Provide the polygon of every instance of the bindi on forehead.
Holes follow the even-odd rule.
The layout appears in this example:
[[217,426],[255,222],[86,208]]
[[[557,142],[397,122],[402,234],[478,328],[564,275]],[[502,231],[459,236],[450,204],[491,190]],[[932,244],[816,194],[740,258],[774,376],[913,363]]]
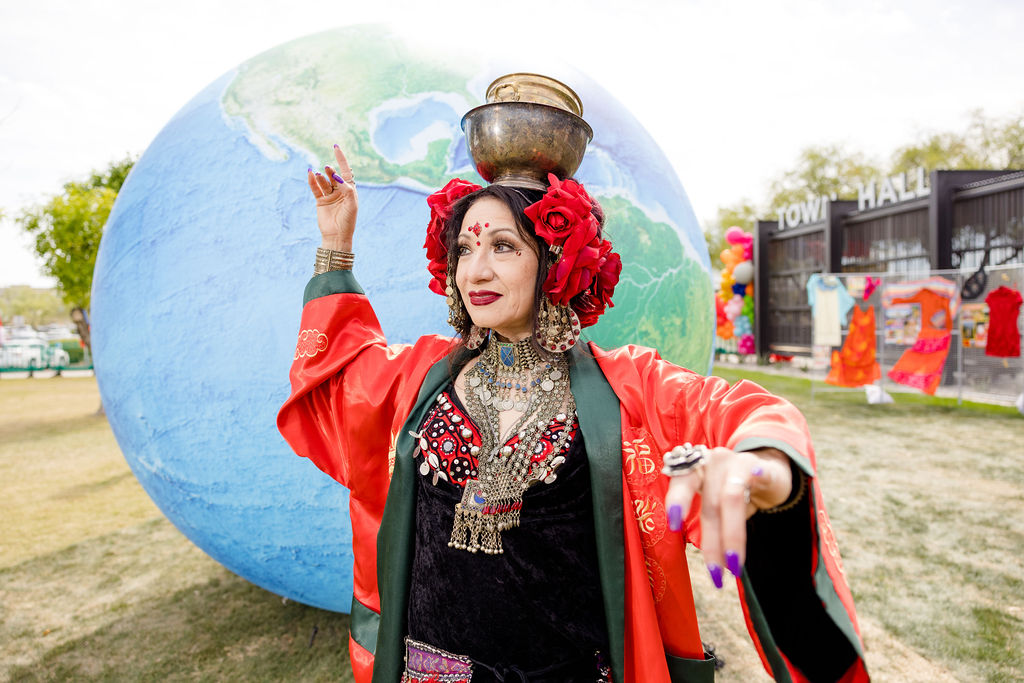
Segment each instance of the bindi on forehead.
[[478,222],[473,225],[466,228],[467,231],[473,233],[478,238],[483,228],[489,228],[489,223],[484,223],[483,226]]

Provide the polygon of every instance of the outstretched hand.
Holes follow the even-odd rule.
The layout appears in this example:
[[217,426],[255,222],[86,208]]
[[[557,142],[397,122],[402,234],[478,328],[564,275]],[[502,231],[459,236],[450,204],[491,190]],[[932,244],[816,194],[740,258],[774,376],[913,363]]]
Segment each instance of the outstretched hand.
[[707,450],[705,464],[696,466],[690,474],[671,477],[665,503],[668,514],[669,528],[674,531],[680,530],[696,494],[701,494],[701,548],[712,580],[717,588],[722,588],[723,566],[739,578],[746,556],[746,520],[759,510],[765,510],[781,505],[789,498],[794,483],[788,457],[780,451],[770,448],[747,452],[738,452],[722,447]]
[[339,146],[334,145],[334,154],[337,162],[336,169],[325,165],[323,174],[310,168],[307,173],[307,180],[316,202],[318,224],[322,237],[322,246],[327,249],[351,251],[358,210],[358,198],[351,168]]

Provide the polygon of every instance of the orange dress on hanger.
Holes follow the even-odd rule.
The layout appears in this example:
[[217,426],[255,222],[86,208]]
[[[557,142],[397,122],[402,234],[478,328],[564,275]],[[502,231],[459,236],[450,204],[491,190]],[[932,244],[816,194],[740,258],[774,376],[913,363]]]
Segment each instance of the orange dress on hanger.
[[943,368],[949,351],[953,321],[950,311],[950,299],[930,289],[923,289],[913,296],[892,299],[892,304],[919,304],[921,308],[921,330],[912,347],[904,352],[888,375],[895,382],[918,389],[933,396],[941,381]]
[[874,307],[869,305],[865,311],[856,305],[850,320],[848,333],[841,350],[832,352],[831,367],[825,381],[836,386],[857,387],[873,383],[880,378],[880,367],[876,358],[876,327]]

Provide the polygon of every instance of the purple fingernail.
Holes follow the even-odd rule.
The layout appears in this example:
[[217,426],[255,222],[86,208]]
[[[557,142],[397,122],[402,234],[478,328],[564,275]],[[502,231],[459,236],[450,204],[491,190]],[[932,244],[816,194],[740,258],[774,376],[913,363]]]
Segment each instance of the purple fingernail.
[[338,144],[334,144],[334,148],[339,149],[339,145]]
[[336,173],[332,173],[332,178],[338,182],[344,184],[345,181]]
[[716,588],[720,589],[723,587],[722,568],[720,565],[712,563],[707,565],[710,576]]
[[669,507],[668,514],[668,523],[670,531],[677,531],[681,528],[682,522],[682,510],[681,505],[675,504]]
[[764,470],[762,466],[758,465],[751,470],[751,475],[760,477],[764,474]]
[[311,166],[307,168],[307,172],[313,172],[313,170]]
[[734,551],[728,551],[725,553],[727,569],[737,578],[740,578],[742,573],[742,565],[741,565],[738,553]]

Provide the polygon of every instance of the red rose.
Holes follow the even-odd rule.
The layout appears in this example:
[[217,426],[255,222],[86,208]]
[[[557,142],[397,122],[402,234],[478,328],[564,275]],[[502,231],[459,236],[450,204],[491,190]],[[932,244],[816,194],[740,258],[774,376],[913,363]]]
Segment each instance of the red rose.
[[607,247],[606,256],[600,266],[593,289],[594,295],[608,306],[614,306],[611,298],[614,292],[615,287],[619,280],[622,268],[622,264],[620,255],[611,251],[611,242],[605,241],[604,243]]
[[447,220],[451,215],[451,207],[456,201],[464,196],[480,189],[480,186],[458,178],[453,178],[441,189],[428,196],[427,202],[433,213],[438,214],[443,220]]
[[581,327],[584,328],[594,325],[605,310],[605,305],[591,295],[589,291],[585,291],[576,298],[573,308],[579,318]]
[[611,298],[615,287],[619,279],[622,267],[621,259],[618,254],[611,251],[612,245],[608,240],[600,240],[598,246],[599,258],[597,270],[590,287],[580,293],[573,301],[573,308],[580,319],[581,327],[588,327],[594,325],[608,306],[614,306]]
[[552,174],[548,175],[550,186],[542,199],[525,209],[526,216],[534,223],[535,232],[550,245],[561,245],[578,226],[592,218],[591,210],[594,203],[579,184],[571,180],[560,181]]
[[572,298],[589,287],[599,269],[602,255],[601,250],[602,241],[597,236],[598,224],[591,215],[588,220],[576,228],[567,238],[563,245],[559,259],[551,266],[544,284],[543,289],[554,303],[566,306]]
[[447,264],[445,260],[431,260],[428,264],[428,271],[433,275],[428,285],[430,290],[440,295],[445,296],[445,291],[447,284]]

